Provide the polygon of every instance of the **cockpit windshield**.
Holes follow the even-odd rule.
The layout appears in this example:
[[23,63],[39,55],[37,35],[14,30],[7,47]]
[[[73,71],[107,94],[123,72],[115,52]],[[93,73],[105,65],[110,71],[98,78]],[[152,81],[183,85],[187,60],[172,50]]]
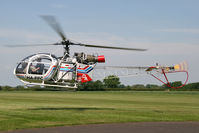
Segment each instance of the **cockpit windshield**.
[[27,66],[29,64],[26,62],[22,62],[20,63],[19,63],[16,69],[16,74],[25,74],[27,70]]

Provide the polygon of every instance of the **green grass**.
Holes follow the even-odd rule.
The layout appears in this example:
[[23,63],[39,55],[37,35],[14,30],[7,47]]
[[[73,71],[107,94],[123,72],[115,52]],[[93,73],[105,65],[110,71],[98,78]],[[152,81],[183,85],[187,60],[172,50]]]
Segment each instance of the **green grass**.
[[18,91],[10,92],[0,91],[0,130],[11,130],[27,128],[45,127],[54,126],[70,125],[83,124],[106,123],[131,122],[163,121],[199,121],[199,92],[60,92],[46,92]]

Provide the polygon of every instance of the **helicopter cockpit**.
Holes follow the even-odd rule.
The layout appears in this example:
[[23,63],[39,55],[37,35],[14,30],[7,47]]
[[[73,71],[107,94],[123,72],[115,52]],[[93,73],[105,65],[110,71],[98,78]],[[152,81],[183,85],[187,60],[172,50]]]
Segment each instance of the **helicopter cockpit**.
[[24,77],[31,77],[31,79],[37,78],[38,77],[45,78],[45,80],[47,80],[51,78],[54,70],[53,68],[55,68],[58,62],[57,57],[51,54],[46,53],[42,53],[40,54],[35,54],[27,57],[21,61],[18,65],[15,70],[15,74],[16,76],[21,75],[19,76],[24,75]]

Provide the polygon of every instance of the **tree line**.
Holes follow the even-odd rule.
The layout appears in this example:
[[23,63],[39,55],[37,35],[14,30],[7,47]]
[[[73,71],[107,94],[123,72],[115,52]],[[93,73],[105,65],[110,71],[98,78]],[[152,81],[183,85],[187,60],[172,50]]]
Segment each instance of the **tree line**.
[[[92,81],[84,83],[79,84],[78,89],[77,87],[76,91],[127,91],[125,90],[132,91],[163,91],[167,90],[176,91],[178,90],[183,91],[191,91],[189,90],[199,91],[199,82],[194,83],[190,83],[181,88],[177,89],[172,89],[170,88],[166,85],[165,84],[161,85],[150,84],[144,85],[143,84],[127,85],[121,84],[119,77],[118,77],[114,75],[111,75],[107,77],[102,81],[98,80],[96,81]],[[68,90],[73,90],[71,89],[62,88],[52,87],[42,87],[38,86],[30,87],[18,86],[14,87],[8,86],[0,86],[0,90],[10,91],[15,90],[31,90],[40,91],[49,90],[53,91]],[[170,83],[172,87],[177,87],[182,85],[182,83],[181,81],[178,81]]]
[[[112,75],[111,75],[107,77],[102,81],[104,82],[97,80],[98,81],[93,81],[81,84],[80,85],[78,88],[78,90],[83,91],[93,91],[100,90],[98,91],[104,90],[104,91],[108,90],[113,91],[117,90],[120,91],[130,90],[135,91],[163,91],[167,90],[171,91],[175,90],[185,91],[189,90],[199,91],[199,82],[194,83],[190,83],[181,88],[175,89],[171,88],[164,84],[162,85],[151,84],[143,85],[144,84],[127,85],[121,84],[119,77]],[[182,85],[182,82],[180,81],[175,81],[177,82],[172,82],[169,84],[173,87],[177,87]]]

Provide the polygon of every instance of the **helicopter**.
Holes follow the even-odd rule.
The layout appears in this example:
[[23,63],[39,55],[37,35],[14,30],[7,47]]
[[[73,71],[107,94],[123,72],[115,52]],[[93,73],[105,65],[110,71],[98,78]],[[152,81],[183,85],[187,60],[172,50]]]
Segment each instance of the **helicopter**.
[[134,48],[116,47],[110,46],[94,45],[79,43],[75,43],[69,40],[65,35],[60,25],[54,16],[41,16],[54,31],[61,37],[62,41],[60,42],[49,44],[22,45],[12,45],[12,47],[38,46],[47,45],[55,45],[57,46],[62,45],[64,49],[64,53],[62,57],[57,57],[53,54],[49,53],[40,53],[31,55],[25,58],[19,62],[17,66],[14,70],[14,75],[22,81],[26,85],[52,86],[53,87],[76,88],[79,83],[84,83],[92,80],[92,73],[98,62],[99,63],[105,63],[105,55],[99,55],[87,54],[83,52],[77,53],[75,51],[74,55],[70,55],[70,46],[79,46],[86,47],[101,48],[108,49],[123,50],[142,51],[146,51],[147,49]]

